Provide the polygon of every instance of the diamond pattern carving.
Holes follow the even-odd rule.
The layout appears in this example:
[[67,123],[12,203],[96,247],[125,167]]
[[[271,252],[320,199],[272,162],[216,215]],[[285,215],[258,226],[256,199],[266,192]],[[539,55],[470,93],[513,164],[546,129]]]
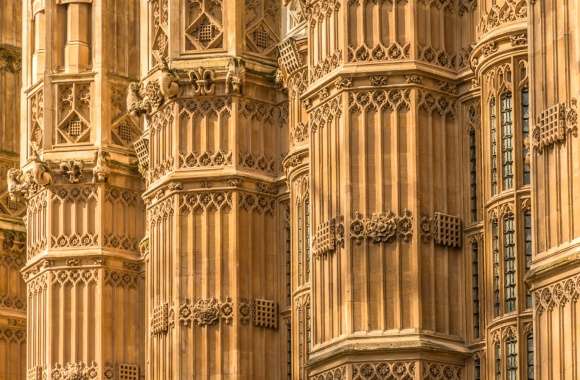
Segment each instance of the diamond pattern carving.
[[151,0],[150,3],[151,33],[152,38],[151,43],[152,61],[154,66],[160,64],[165,57],[166,59],[168,52],[168,0]]
[[89,142],[90,138],[90,128],[91,84],[86,83],[67,83],[58,86],[57,95],[58,106],[57,109],[57,132],[55,136],[55,144],[72,144]]
[[189,0],[185,2],[187,19],[185,32],[186,48],[189,50],[203,50],[223,47],[223,34],[222,15],[223,9],[221,0]]
[[245,0],[246,38],[246,44],[249,50],[255,53],[273,58],[279,38],[278,32],[281,27],[281,21],[280,2],[275,0]]

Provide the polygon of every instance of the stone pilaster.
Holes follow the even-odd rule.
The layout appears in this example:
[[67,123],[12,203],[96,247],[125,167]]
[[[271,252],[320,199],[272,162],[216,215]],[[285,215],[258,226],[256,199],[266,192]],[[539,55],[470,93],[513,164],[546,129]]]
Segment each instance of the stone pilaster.
[[580,370],[577,364],[579,313],[578,293],[579,259],[580,213],[577,199],[580,168],[575,164],[579,161],[580,147],[577,130],[578,126],[577,104],[580,94],[578,78],[580,74],[578,50],[580,42],[580,31],[577,20],[580,3],[576,1],[561,2],[552,0],[542,1],[530,0],[529,23],[531,114],[533,129],[531,133],[532,197],[534,252],[532,271],[528,279],[534,295],[534,342],[536,349],[535,358],[537,365],[535,379],[572,379],[580,377]]
[[126,96],[128,85],[139,74],[138,29],[130,26],[139,24],[139,2],[135,0],[116,2],[82,0],[36,1],[24,8],[23,68],[21,129],[24,145],[21,150],[21,170],[9,172],[9,189],[12,195],[26,201],[27,241],[26,265],[23,271],[27,288],[27,305],[29,321],[27,328],[27,379],[60,378],[116,378],[139,379],[144,372],[143,325],[143,282],[138,243],[144,237],[144,207],[141,197],[143,186],[131,144],[141,133],[140,126],[126,111]]
[[147,207],[148,238],[146,291],[147,309],[147,377],[153,379],[218,379],[283,378],[287,373],[287,327],[280,314],[287,316],[287,237],[288,199],[281,162],[286,150],[288,109],[275,81],[276,51],[281,29],[281,2],[272,0],[246,1],[178,1],[154,0],[146,3],[143,12],[148,15],[149,38],[143,39],[143,80],[131,86],[130,103],[135,115],[144,115],[146,126],[141,140],[136,144],[142,172],[148,181],[144,196]]
[[467,352],[463,343],[465,308],[456,300],[463,298],[463,280],[450,274],[462,272],[462,218],[464,214],[459,163],[451,158],[461,154],[457,109],[456,73],[464,68],[461,42],[446,37],[455,33],[459,11],[454,2],[428,1],[402,1],[384,2],[335,0],[331,1],[312,1],[308,10],[309,56],[308,87],[304,95],[309,118],[312,207],[313,251],[324,253],[313,263],[311,280],[313,333],[309,368],[310,378],[321,379],[331,376],[348,379],[371,379],[392,372],[403,378],[423,379],[445,371],[447,378],[460,378]]

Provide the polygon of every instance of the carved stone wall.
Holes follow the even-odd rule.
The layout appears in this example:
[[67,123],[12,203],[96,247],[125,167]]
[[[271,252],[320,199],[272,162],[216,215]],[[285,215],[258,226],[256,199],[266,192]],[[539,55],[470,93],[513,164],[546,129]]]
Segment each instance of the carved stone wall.
[[5,1],[0,10],[0,115],[0,177],[0,379],[24,379],[26,375],[26,319],[27,315],[26,288],[20,272],[26,261],[26,239],[22,217],[26,212],[26,205],[10,197],[7,186],[7,177],[18,165],[20,141],[19,120],[20,89],[22,68],[21,59],[21,39],[22,1]]
[[21,148],[21,169],[9,172],[9,190],[12,197],[26,203],[26,263],[22,271],[26,284],[26,305],[28,316],[26,370],[28,379],[55,378],[138,378],[144,371],[143,329],[144,309],[142,269],[138,244],[144,235],[144,206],[141,196],[143,185],[134,164],[133,140],[141,134],[139,124],[130,118],[126,104],[126,91],[129,81],[139,75],[138,30],[129,26],[138,23],[139,1],[101,2],[68,0],[64,1],[35,1],[23,7],[24,28],[22,74],[22,140],[29,143]]
[[[531,117],[534,126],[531,133],[532,198],[531,202],[534,231],[534,258],[529,282],[534,295],[534,337],[537,350],[536,363],[547,363],[537,368],[536,378],[558,377],[564,379],[572,379],[580,376],[576,361],[570,354],[578,349],[578,341],[573,338],[578,332],[577,296],[575,283],[580,269],[577,258],[578,220],[578,203],[575,198],[578,185],[578,169],[572,163],[577,161],[580,147],[577,136],[577,100],[580,95],[577,78],[579,74],[577,45],[580,40],[580,32],[572,10],[579,7],[578,1],[563,3],[556,1],[530,1],[529,13],[530,73],[530,88],[532,95],[532,112]],[[559,41],[556,45],[549,41]]]
[[578,55],[577,0],[33,0],[9,1],[0,15],[0,379],[229,379],[356,380],[577,378],[578,271],[577,144]]

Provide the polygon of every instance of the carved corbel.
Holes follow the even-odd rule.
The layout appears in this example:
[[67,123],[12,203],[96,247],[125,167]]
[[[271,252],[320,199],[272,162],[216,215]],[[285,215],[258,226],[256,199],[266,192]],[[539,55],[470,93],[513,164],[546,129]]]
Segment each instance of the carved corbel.
[[161,62],[161,73],[159,81],[161,94],[165,97],[170,99],[174,98],[178,95],[179,91],[179,78],[175,71],[170,69],[167,61],[165,57],[162,57]]
[[[157,80],[151,80],[146,83],[147,84],[134,82],[130,83],[126,101],[127,109],[132,116],[138,117],[144,114],[149,114],[155,111],[164,103],[165,99],[162,88]],[[170,93],[175,90],[167,89]],[[171,89],[171,84],[168,85]]]
[[199,67],[189,73],[190,80],[193,85],[193,91],[195,95],[213,95],[215,91],[215,87],[214,78],[215,76],[213,71],[209,69],[204,69],[203,67]]
[[108,177],[110,173],[109,160],[109,153],[102,150],[98,150],[95,155],[95,165],[93,169],[93,183],[99,183],[106,182]]
[[31,166],[31,169],[25,172],[20,169],[11,168],[7,173],[8,191],[11,200],[16,201],[22,196],[26,197],[29,193],[33,193],[38,190],[38,187],[42,187],[50,185],[52,182],[52,176],[49,168],[47,164],[40,160],[36,154],[34,154]]
[[242,60],[238,58],[231,58],[228,63],[227,67],[226,82],[226,94],[241,94],[241,89],[242,75],[245,69],[244,64]]

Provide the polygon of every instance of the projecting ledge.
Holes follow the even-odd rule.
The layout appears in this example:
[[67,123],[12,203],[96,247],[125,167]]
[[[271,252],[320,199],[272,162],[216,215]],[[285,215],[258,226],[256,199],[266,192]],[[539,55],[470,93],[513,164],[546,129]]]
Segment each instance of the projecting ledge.
[[372,356],[379,355],[383,357],[390,356],[420,357],[424,355],[452,356],[457,359],[459,357],[464,358],[470,356],[471,352],[462,342],[433,336],[428,336],[420,334],[374,337],[347,337],[335,340],[321,348],[314,347],[311,353],[309,363],[314,366],[330,360],[336,360],[340,358],[354,356]]

